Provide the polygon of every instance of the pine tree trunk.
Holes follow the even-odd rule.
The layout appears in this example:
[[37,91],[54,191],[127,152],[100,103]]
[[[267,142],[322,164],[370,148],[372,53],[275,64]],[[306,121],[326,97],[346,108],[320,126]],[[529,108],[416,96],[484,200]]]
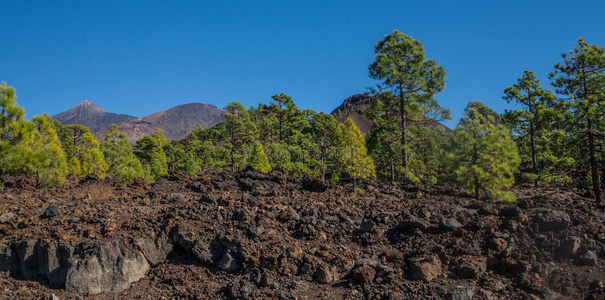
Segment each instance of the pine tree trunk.
[[402,148],[401,152],[402,158],[403,173],[402,180],[406,181],[407,177],[407,171],[408,161],[407,152],[405,148],[406,146],[406,136],[405,131],[407,124],[406,125],[405,103],[404,98],[403,83],[400,83],[399,86],[400,107],[401,129]]
[[479,180],[477,175],[474,176],[475,184],[475,196],[476,200],[480,200],[480,191]]
[[391,178],[391,182],[395,182],[395,177],[394,160],[392,156],[390,159]]
[[283,115],[282,104],[280,101],[279,106],[279,141],[281,144],[283,136],[282,132],[283,132],[282,126],[283,122]]
[[[531,122],[530,123],[530,140],[531,144],[532,166],[532,170],[533,174],[537,177],[534,180],[534,187],[538,189],[538,177],[537,166],[536,147],[535,136],[534,125],[533,121]],[[532,106],[531,104],[527,106],[531,115],[532,113]],[[531,97],[531,94],[528,90],[528,98]]]
[[326,151],[322,151],[322,166],[321,181],[325,181],[326,166],[325,157],[326,156],[324,152]]
[[235,142],[234,144],[235,139],[235,135],[233,126],[232,125],[231,136],[231,159],[232,169],[232,173],[236,173],[235,156],[234,158],[235,150]]
[[536,177],[534,180],[534,187],[538,189],[538,177],[537,166],[536,147],[534,131],[534,127],[533,123],[530,123],[530,135],[531,143],[532,163],[532,171]]
[[596,159],[596,152],[595,145],[594,132],[593,125],[590,119],[587,124],[588,128],[589,153],[590,157],[591,171],[593,187],[593,191],[596,203],[597,206],[601,206],[602,200],[601,189],[599,179],[598,167]]

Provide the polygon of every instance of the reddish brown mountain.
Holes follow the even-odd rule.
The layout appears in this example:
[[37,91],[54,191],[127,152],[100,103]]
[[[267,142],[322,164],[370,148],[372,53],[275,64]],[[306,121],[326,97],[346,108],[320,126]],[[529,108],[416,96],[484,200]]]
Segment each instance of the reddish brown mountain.
[[167,138],[173,140],[178,140],[186,136],[195,128],[202,126],[207,129],[224,120],[222,115],[226,111],[209,104],[193,103],[175,106],[169,109],[152,114],[143,118],[138,118],[128,115],[111,113],[102,108],[90,101],[87,100],[74,107],[53,117],[65,125],[72,124],[80,124],[86,126],[96,133],[97,138],[102,141],[108,132],[111,125],[118,124],[118,130],[126,135],[130,143],[133,144],[139,139],[146,135],[152,134],[160,127],[165,133]]
[[[372,129],[372,121],[366,117],[365,113],[371,103],[372,97],[365,94],[356,94],[344,100],[342,104],[334,110],[331,114],[334,115],[339,122],[344,122],[349,118],[353,120],[363,134],[367,134]],[[451,134],[452,130],[446,126],[436,121],[430,121],[430,123],[437,127],[442,127],[444,134],[448,135]]]
[[176,106],[166,110],[158,112],[142,118],[142,120],[159,127],[163,129],[167,138],[173,140],[178,140],[186,136],[195,128],[202,126],[207,129],[223,121],[224,117],[222,116],[226,111],[209,104],[193,103]]
[[136,119],[136,117],[124,114],[118,114],[109,112],[95,104],[92,101],[86,100],[76,106],[68,110],[54,116],[52,117],[65,125],[74,124],[79,124],[87,126],[90,129],[95,132],[105,129],[108,129],[113,123],[117,124],[127,122]]
[[342,104],[334,110],[331,114],[334,115],[339,122],[344,122],[349,118],[353,120],[363,134],[367,134],[370,130],[372,126],[372,121],[368,119],[365,115],[365,110],[369,107],[372,97],[368,95],[362,94],[356,94],[344,100]]
[[[137,140],[147,135],[150,135],[154,133],[159,129],[159,127],[144,120],[140,118],[128,122],[117,124],[118,128],[120,132],[125,134],[127,139],[131,145],[135,144]],[[106,134],[110,132],[109,128],[98,131],[95,135],[99,141],[104,141]]]

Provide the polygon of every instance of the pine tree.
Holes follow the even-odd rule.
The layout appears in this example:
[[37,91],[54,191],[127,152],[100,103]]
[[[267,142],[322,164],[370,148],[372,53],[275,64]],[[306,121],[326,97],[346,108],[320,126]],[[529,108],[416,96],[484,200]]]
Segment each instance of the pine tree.
[[255,137],[259,133],[255,125],[251,120],[246,108],[238,102],[231,102],[226,106],[227,113],[223,115],[225,118],[224,124],[226,131],[228,141],[225,145],[225,147],[229,152],[232,172],[236,172],[238,168],[238,165],[242,167],[245,166],[246,153]]
[[[491,113],[483,113],[476,107],[467,106],[464,116],[454,131],[452,138],[452,158],[456,163],[455,173],[459,181],[468,187],[470,191],[474,193],[476,199],[481,199],[485,191],[488,197],[512,201],[515,195],[506,191],[514,182],[514,174],[517,170],[520,160],[515,143],[505,127],[496,123]],[[492,111],[487,106],[481,106],[484,111]],[[475,102],[474,106],[481,103]]]
[[68,162],[68,166],[69,174],[75,175],[76,176],[80,176],[82,172],[81,166],[80,162],[77,157],[73,156]]
[[90,174],[94,174],[101,178],[106,178],[108,166],[104,159],[103,153],[101,149],[101,144],[91,130],[86,126],[78,124],[72,124],[65,126],[58,121],[53,119],[52,122],[61,143],[61,146],[64,152],[69,165],[70,174],[78,176],[87,176]]
[[19,143],[26,147],[30,148],[34,152],[38,152],[36,160],[30,162],[32,165],[32,169],[38,176],[38,186],[42,183],[61,184],[65,182],[68,171],[67,161],[59,140],[54,128],[52,120],[46,113],[42,115],[38,115],[33,118],[33,123],[35,127],[31,135],[24,136]]
[[291,155],[287,148],[283,144],[279,143],[271,143],[265,146],[267,156],[272,170],[279,171],[288,174],[292,174],[293,165],[291,159]]
[[94,174],[101,178],[105,178],[107,175],[108,165],[105,161],[104,155],[101,149],[101,145],[93,133],[90,131],[83,134],[81,144],[77,149],[77,156],[79,159],[81,166],[81,176],[87,176],[90,174]]
[[20,133],[25,112],[24,109],[16,104],[16,90],[11,86],[7,86],[5,81],[0,84],[0,174],[14,171],[14,164],[15,154],[21,152],[14,148],[20,138]]
[[354,122],[349,118],[345,123],[340,125],[342,137],[340,146],[341,150],[340,162],[343,169],[342,171],[347,174],[353,179],[354,187],[354,193],[356,193],[357,187],[357,179],[362,178],[375,177],[375,168],[371,157],[367,154],[367,150],[365,146],[365,140],[362,133]]
[[559,106],[568,111],[566,122],[567,126],[566,131],[572,139],[571,143],[576,144],[584,155],[588,154],[593,193],[597,206],[602,206],[602,194],[597,156],[598,146],[598,139],[603,133],[603,112],[605,108],[605,51],[603,47],[587,43],[581,36],[576,46],[567,53],[562,54],[563,62],[555,64],[555,71],[549,75],[558,94],[564,97],[560,99]]
[[337,152],[337,149],[341,139],[341,133],[338,122],[332,115],[321,112],[312,116],[311,123],[311,128],[313,141],[319,149],[319,161],[321,165],[321,181],[325,180],[326,171],[329,162],[334,163]]
[[101,149],[108,166],[107,175],[129,182],[137,178],[144,178],[145,176],[141,163],[134,154],[133,151],[124,134],[119,132],[116,124],[112,124],[110,131],[106,136],[105,140],[101,145]]
[[555,105],[555,96],[548,90],[541,87],[539,81],[532,71],[525,70],[523,76],[517,80],[517,84],[507,87],[504,91],[505,95],[503,99],[509,103],[513,101],[523,105],[523,109],[514,110],[505,112],[504,119],[511,128],[516,140],[522,161],[530,166],[531,174],[530,178],[537,188],[540,181],[545,180],[550,183],[560,183],[569,180],[564,171],[566,167],[573,163],[573,159],[567,156],[560,156],[555,153],[560,146],[554,143],[564,137],[564,133],[553,126],[557,112]]
[[[377,43],[375,50],[375,61],[369,66],[370,76],[375,79],[381,80],[380,90],[390,91],[393,96],[383,93],[376,95],[382,97],[381,101],[374,103],[374,116],[373,121],[380,126],[375,130],[382,131],[379,136],[375,136],[375,141],[389,139],[388,151],[397,150],[401,166],[401,179],[410,179],[414,173],[410,168],[410,158],[411,144],[426,137],[411,136],[409,129],[413,126],[425,126],[436,121],[450,118],[448,110],[440,107],[434,99],[434,95],[443,90],[445,83],[445,69],[431,59],[426,59],[423,44],[396,30]],[[380,122],[380,114],[389,115],[382,120],[390,119],[391,124]],[[398,125],[393,129],[392,121]],[[385,130],[394,131],[388,135]],[[395,170],[394,166],[390,166],[391,170]],[[391,160],[391,164],[395,161]]]
[[11,86],[7,86],[5,81],[0,84],[0,142],[4,141],[14,145],[18,136],[16,135],[15,128],[19,126],[18,121],[24,118],[25,110],[16,104],[16,90]]
[[195,174],[198,173],[197,169],[203,166],[210,166],[214,164],[214,155],[215,147],[209,136],[208,132],[201,126],[195,129],[185,138],[180,141],[178,145],[185,152],[192,156],[184,158],[198,166],[188,165],[185,169]]
[[396,181],[398,174],[405,173],[402,167],[402,157],[397,154],[401,152],[401,147],[397,116],[396,112],[387,108],[398,100],[396,96],[389,92],[383,92],[375,96],[367,112],[368,117],[373,121],[373,125],[367,137],[367,147],[376,165],[377,176],[383,180]]
[[167,139],[162,129],[158,129],[154,134],[145,136],[136,142],[134,153],[138,158],[146,172],[146,178],[150,181],[154,181],[155,179],[168,173],[168,163],[166,154],[163,149],[170,143]]
[[254,169],[266,173],[272,170],[268,160],[267,155],[265,155],[261,142],[255,141],[253,149],[249,159],[249,166]]

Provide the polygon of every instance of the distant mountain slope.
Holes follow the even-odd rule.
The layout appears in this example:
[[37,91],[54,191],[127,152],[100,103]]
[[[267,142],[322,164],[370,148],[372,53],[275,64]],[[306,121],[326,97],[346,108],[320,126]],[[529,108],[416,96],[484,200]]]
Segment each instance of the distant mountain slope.
[[334,110],[331,114],[340,122],[344,122],[349,118],[353,120],[363,134],[367,134],[370,130],[372,126],[372,121],[365,116],[365,112],[369,106],[372,98],[371,96],[363,94],[356,94],[344,100],[342,104]]
[[[334,115],[339,122],[343,122],[350,118],[353,120],[363,134],[370,132],[372,125],[372,121],[366,117],[365,113],[371,103],[372,97],[365,94],[356,94],[344,100],[342,104],[334,110],[331,114]],[[446,126],[436,121],[429,121],[442,128],[445,135],[451,134],[452,130]]]
[[163,129],[167,138],[173,140],[178,140],[186,136],[195,128],[202,126],[207,129],[223,121],[224,119],[223,115],[226,111],[209,104],[193,103],[178,105],[169,109],[152,114],[143,118],[143,120]]
[[178,140],[186,136],[195,128],[202,126],[207,129],[223,121],[224,119],[223,115],[226,111],[209,104],[194,103],[178,105],[169,109],[152,114],[143,118],[138,118],[123,114],[111,113],[102,108],[90,101],[86,100],[74,107],[53,117],[65,125],[72,124],[79,124],[84,125],[96,133],[97,138],[102,141],[112,124],[117,124],[119,131],[125,134],[132,145],[142,137],[153,133],[160,127],[165,133],[167,138],[173,140]]
[[[144,120],[140,118],[118,124],[117,125],[120,132],[125,134],[127,139],[131,145],[134,145],[136,142],[138,140],[146,135],[150,135],[159,129],[159,127]],[[106,134],[110,132],[109,128],[98,131],[95,135],[99,141],[104,141]]]
[[113,123],[117,124],[127,122],[136,119],[136,117],[124,114],[118,114],[109,112],[95,104],[92,101],[86,100],[74,107],[52,117],[65,125],[74,124],[79,124],[87,126],[90,129],[95,132],[105,129],[108,129]]

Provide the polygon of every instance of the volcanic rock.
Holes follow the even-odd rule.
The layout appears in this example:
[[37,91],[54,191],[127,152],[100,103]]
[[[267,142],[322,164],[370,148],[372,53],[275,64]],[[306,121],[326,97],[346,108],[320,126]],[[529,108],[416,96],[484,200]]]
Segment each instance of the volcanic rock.
[[411,278],[415,280],[420,280],[425,282],[429,282],[437,278],[442,274],[442,270],[441,263],[437,256],[433,255],[431,256],[414,259],[410,262]]

